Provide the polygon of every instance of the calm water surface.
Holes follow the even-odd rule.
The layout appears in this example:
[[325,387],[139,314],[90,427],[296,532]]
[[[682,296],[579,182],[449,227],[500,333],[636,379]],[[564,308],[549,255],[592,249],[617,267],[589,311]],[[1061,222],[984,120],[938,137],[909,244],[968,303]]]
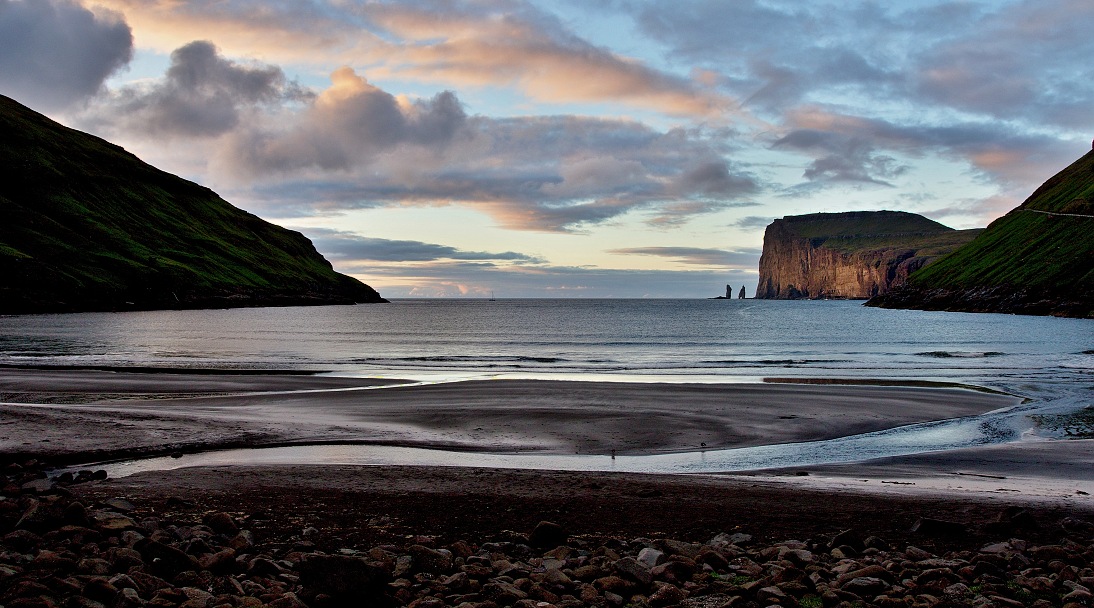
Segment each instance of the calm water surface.
[[[649,381],[741,382],[776,377],[867,378],[961,382],[1029,397],[1032,401],[1018,410],[825,442],[705,455],[685,467],[712,470],[747,467],[839,461],[1013,440],[1032,431],[1028,414],[1072,411],[1090,405],[1094,391],[1094,323],[1086,320],[983,314],[882,310],[844,301],[672,300],[400,300],[387,305],[81,314],[0,317],[0,364],[32,365],[312,370],[338,374],[440,381],[490,377],[567,378]],[[376,461],[400,460],[396,453],[368,456]]]

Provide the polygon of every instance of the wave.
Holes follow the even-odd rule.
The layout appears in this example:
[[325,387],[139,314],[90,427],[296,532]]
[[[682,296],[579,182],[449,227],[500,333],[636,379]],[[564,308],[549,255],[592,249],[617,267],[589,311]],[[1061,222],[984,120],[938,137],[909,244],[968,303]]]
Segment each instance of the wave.
[[1006,353],[995,351],[978,352],[958,351],[927,351],[925,352],[914,353],[918,356],[937,358],[986,358],[991,357],[1004,356]]
[[350,363],[381,364],[418,363],[469,363],[473,364],[526,363],[567,363],[572,361],[563,358],[540,356],[491,356],[449,355],[433,355],[431,356],[381,357],[352,359]]

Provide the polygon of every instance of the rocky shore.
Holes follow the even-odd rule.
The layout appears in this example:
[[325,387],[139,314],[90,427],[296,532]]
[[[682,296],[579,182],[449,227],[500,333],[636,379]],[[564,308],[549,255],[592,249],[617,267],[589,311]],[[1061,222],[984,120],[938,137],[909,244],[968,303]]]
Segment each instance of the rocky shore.
[[[426,506],[452,522],[441,535],[427,525],[419,533],[390,524],[401,504],[393,495],[391,515],[356,519],[357,495],[319,494],[310,508],[290,491],[267,488],[262,496],[244,491],[229,495],[180,490],[178,496],[156,493],[116,495],[122,487],[89,470],[48,480],[40,463],[7,464],[0,481],[0,606],[7,608],[292,608],[337,606],[490,607],[662,606],[711,607],[999,606],[1074,607],[1092,605],[1094,582],[1094,528],[1087,513],[983,505],[974,521],[959,521],[942,505],[901,530],[874,528],[866,518],[848,530],[831,527],[847,523],[830,516],[824,523],[798,529],[799,538],[777,538],[730,529],[704,535],[670,534],[687,527],[655,526],[640,518],[622,534],[588,533],[577,516],[562,514],[557,523],[526,524],[535,504],[512,502],[489,519],[495,526],[470,533],[458,521],[478,515],[457,499]],[[656,517],[694,518],[682,496],[677,510],[669,503],[647,508]],[[807,511],[808,506],[752,495],[767,510]],[[358,536],[346,533],[353,526],[371,533]],[[350,520],[328,525],[346,511]],[[668,482],[665,492],[680,491]]]

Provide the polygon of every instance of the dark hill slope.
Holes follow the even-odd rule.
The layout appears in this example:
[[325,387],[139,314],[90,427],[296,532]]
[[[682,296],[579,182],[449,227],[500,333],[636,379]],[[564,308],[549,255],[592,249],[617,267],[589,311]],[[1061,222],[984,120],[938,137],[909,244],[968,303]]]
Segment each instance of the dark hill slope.
[[869,301],[867,305],[894,308],[1053,315],[1087,318],[1094,317],[1094,154],[1093,150],[1043,184],[1023,204],[992,223],[973,241],[912,276],[906,285]]
[[302,234],[276,226],[227,203],[211,190],[152,167],[114,144],[56,123],[6,97],[0,96],[0,313],[377,302],[384,301],[371,287],[335,271]]
[[910,274],[939,257],[972,240],[979,231],[958,231],[919,215],[896,211],[858,211],[838,213],[818,213],[780,218],[769,225],[765,232],[756,297],[763,299],[814,299],[831,298],[866,299],[902,284]]

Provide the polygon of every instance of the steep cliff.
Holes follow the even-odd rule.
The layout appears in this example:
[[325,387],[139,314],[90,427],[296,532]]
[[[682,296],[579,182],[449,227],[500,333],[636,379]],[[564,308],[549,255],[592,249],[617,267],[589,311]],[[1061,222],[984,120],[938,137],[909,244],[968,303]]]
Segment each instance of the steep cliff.
[[972,240],[979,230],[958,231],[918,215],[894,211],[823,213],[784,217],[767,226],[759,270],[760,276],[755,297],[766,299],[866,299],[885,292],[907,281],[910,274],[943,255]]
[[208,189],[152,167],[121,148],[99,138],[64,127],[6,97],[0,96],[0,313],[344,303],[385,301],[371,287],[335,271],[302,234],[277,226],[233,206]]
[[1094,154],[1092,150],[1043,184],[1021,205],[993,222],[973,241],[912,277],[907,284],[866,303],[878,307],[1066,316],[1094,319]]

